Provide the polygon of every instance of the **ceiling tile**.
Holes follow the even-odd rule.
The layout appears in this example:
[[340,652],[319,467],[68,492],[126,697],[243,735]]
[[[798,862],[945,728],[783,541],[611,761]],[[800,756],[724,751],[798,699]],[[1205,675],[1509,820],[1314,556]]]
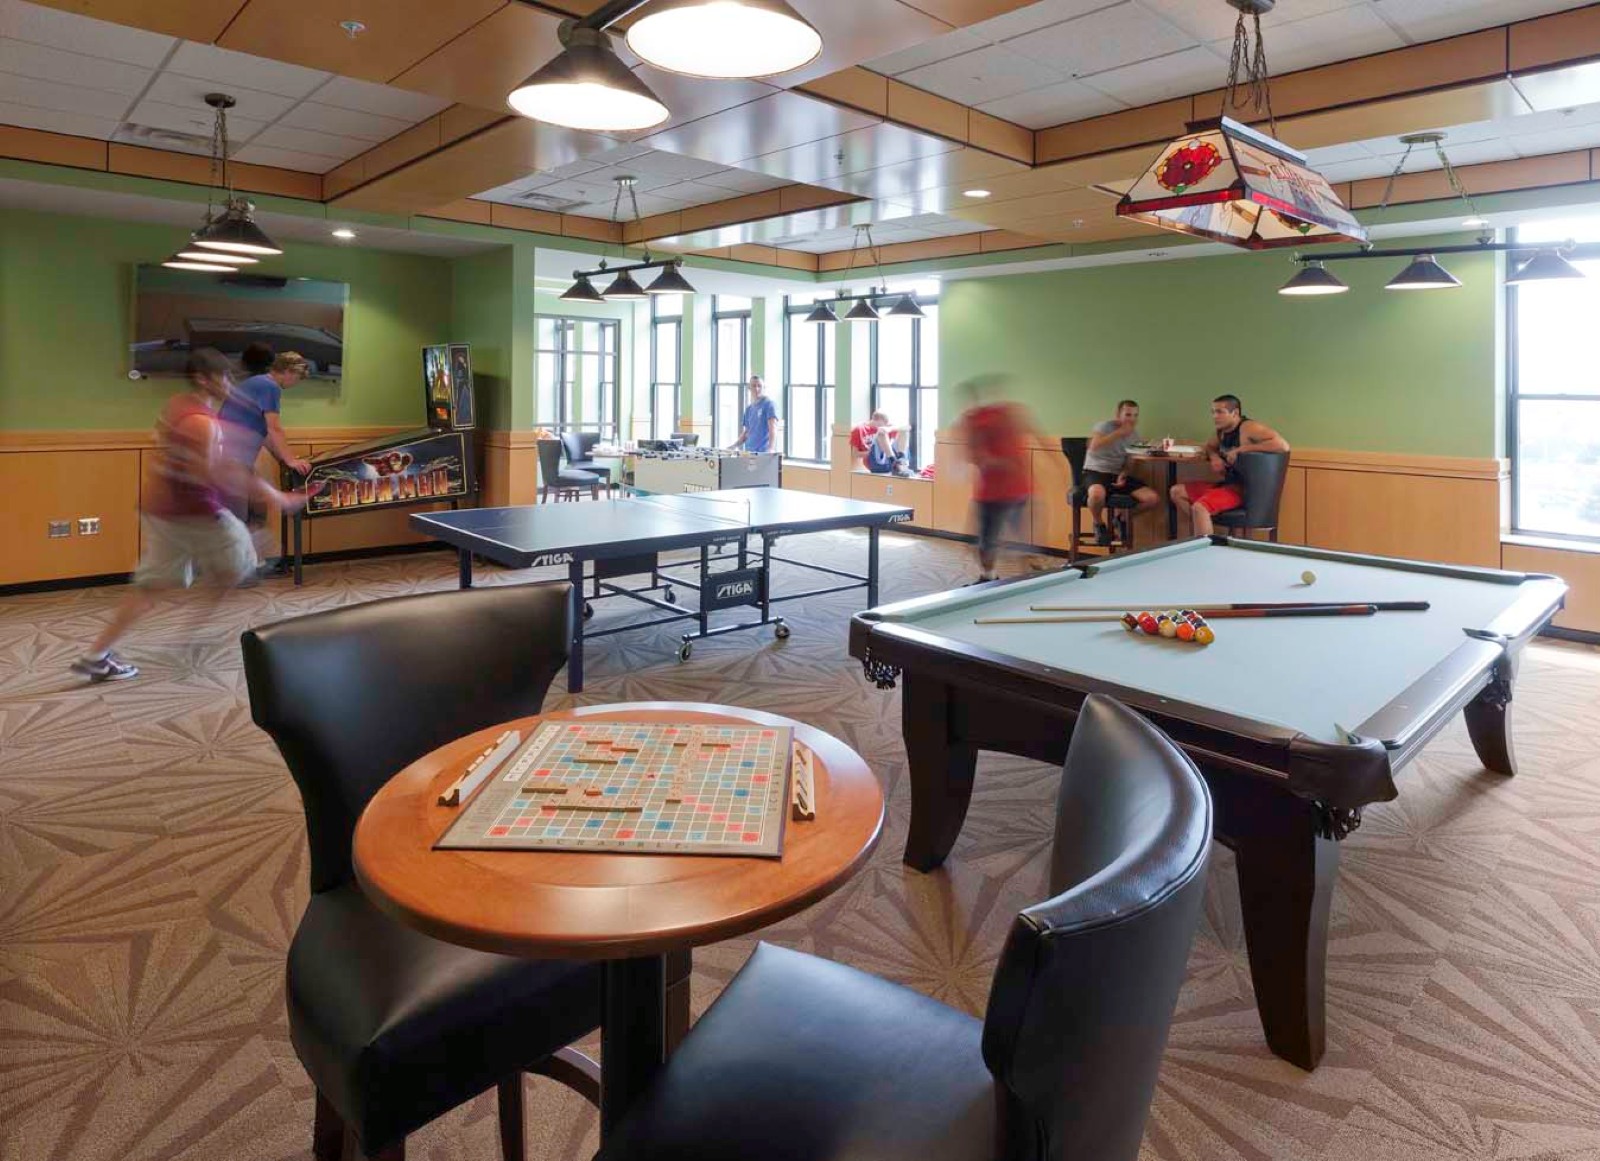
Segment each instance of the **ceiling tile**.
[[425,94],[336,75],[316,92],[316,100],[320,103],[392,118],[414,124],[438,113],[449,107],[452,102]]
[[118,93],[130,97],[140,95],[154,73],[152,69],[96,58],[7,38],[0,38],[0,71],[41,80],[53,81]]
[[1413,41],[1431,40],[1583,6],[1589,0],[1372,0],[1374,9]]
[[375,143],[386,141],[409,128],[411,123],[396,119],[324,104],[319,101],[304,101],[294,107],[281,120],[282,124],[297,128],[309,129]]
[[1320,169],[1325,166],[1357,161],[1367,161],[1372,159],[1373,153],[1359,143],[1347,143],[1318,148],[1304,151],[1308,160],[1313,167]]
[[366,151],[369,147],[368,143],[360,140],[277,124],[269,127],[252,139],[251,143],[343,160]]
[[764,174],[738,169],[724,169],[718,172],[696,179],[700,183],[720,188],[735,195],[760,192],[787,184],[785,180]]
[[952,58],[911,70],[897,78],[905,83],[967,105],[996,100],[1057,82],[1063,78],[1055,69],[1001,47],[987,46]]
[[883,75],[894,76],[983,47],[990,42],[973,35],[969,30],[959,29],[870,62],[865,67]]
[[120,123],[118,118],[102,118],[74,112],[13,104],[0,99],[0,123],[34,129],[105,140],[110,138]]
[[[1539,133],[1523,134],[1510,138],[1506,144],[1508,157],[1512,155],[1527,157],[1592,148],[1600,145],[1600,125],[1576,125],[1565,129]],[[1485,143],[1476,148],[1480,148],[1493,143]],[[1457,160],[1452,151],[1452,161]]]
[[177,42],[175,38],[16,0],[0,0],[0,35],[91,56],[149,68],[160,66]]
[[1097,11],[1119,5],[1124,0],[1043,0],[1038,3],[1029,4],[969,27],[967,31],[991,43],[996,43]]
[[690,180],[707,175],[722,172],[725,167],[699,159],[657,150],[648,150],[631,157],[620,163],[631,172],[641,176],[649,175],[670,178],[677,181]]
[[1328,163],[1314,163],[1313,168],[1324,176],[1329,182],[1334,183],[1383,176],[1392,171],[1392,163],[1369,155],[1363,158],[1353,158],[1347,161]]
[[1068,122],[1097,116],[1124,108],[1124,103],[1078,81],[1068,80],[995,101],[986,102],[978,107],[981,111],[1031,129],[1041,129]]
[[0,102],[71,113],[98,118],[120,119],[130,103],[130,98],[125,95],[54,82],[37,80],[8,73],[0,73]]
[[206,45],[183,42],[167,67],[171,72],[212,82],[225,88],[230,85],[299,99],[307,96],[331,77],[328,73]]
[[1193,47],[1196,39],[1130,1],[1006,41],[1004,46],[1076,78]]
[[655,195],[673,198],[685,205],[698,205],[728,200],[740,196],[736,191],[716,185],[708,184],[703,180],[676,183],[654,192]]
[[1222,84],[1226,79],[1228,62],[1207,48],[1195,47],[1150,60],[1095,74],[1085,79],[1084,83],[1131,106],[1139,106],[1186,95]]
[[[209,140],[213,125],[213,115],[210,109],[197,105],[175,105],[146,97],[126,115],[126,121],[131,124],[196,136]],[[266,127],[267,121],[229,116],[229,131],[231,142],[246,142]]]
[[291,98],[273,93],[184,76],[167,71],[158,74],[145,94],[147,99],[194,110],[205,118],[208,128],[214,114],[203,98],[209,93],[222,91],[233,97],[237,104],[227,112],[231,132],[235,121],[246,119],[269,123],[287,113],[295,103]]
[[[1208,0],[1137,0],[1145,7],[1150,9],[1200,41],[1231,40],[1239,13],[1227,4]],[[1262,25],[1271,64],[1274,29],[1282,25],[1344,8],[1365,5],[1369,0],[1284,0],[1276,8],[1262,17]]]
[[653,147],[730,166],[758,155],[833,136],[879,122],[874,117],[791,92],[780,92],[750,103],[681,125],[644,138]]
[[340,164],[339,159],[267,146],[252,144],[239,151],[234,159],[244,163],[262,165],[314,173],[325,173]]
[[[1275,75],[1402,47],[1407,42],[1368,5],[1342,8],[1316,16],[1277,25],[1266,39],[1269,66]],[[1225,54],[1231,49],[1230,41],[1213,42],[1213,47]]]

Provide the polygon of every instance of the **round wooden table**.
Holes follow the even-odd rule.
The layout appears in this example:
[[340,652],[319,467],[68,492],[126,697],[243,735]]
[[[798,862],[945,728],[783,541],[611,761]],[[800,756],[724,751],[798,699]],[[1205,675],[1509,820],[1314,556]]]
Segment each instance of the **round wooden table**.
[[[829,734],[783,717],[747,709],[695,703],[645,702],[590,707],[522,719],[467,735],[420,758],[391,779],[369,802],[356,827],[352,861],[361,887],[376,906],[436,938],[482,950],[533,958],[604,960],[602,1133],[617,1123],[687,1026],[688,954],[692,947],[742,935],[795,913],[835,891],[863,866],[880,836],[885,808],[881,787],[862,757]],[[518,728],[526,739],[541,721],[578,719],[751,724],[788,728],[813,752],[817,818],[788,823],[782,858],[514,851],[434,850],[434,843],[460,812],[437,804],[438,795],[503,729]]]

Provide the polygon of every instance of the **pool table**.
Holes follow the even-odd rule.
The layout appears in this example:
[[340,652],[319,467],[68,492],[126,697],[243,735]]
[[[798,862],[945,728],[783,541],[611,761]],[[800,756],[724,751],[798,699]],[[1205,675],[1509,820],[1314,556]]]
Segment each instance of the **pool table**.
[[[1567,587],[1555,577],[1377,557],[1215,536],[1193,539],[1034,577],[984,584],[871,609],[852,618],[850,649],[879,688],[903,687],[903,731],[909,762],[913,812],[903,861],[920,870],[932,870],[949,855],[969,807],[978,750],[994,750],[1055,763],[1063,761],[1077,709],[1088,693],[1108,693],[1146,714],[1193,757],[1214,793],[1216,837],[1236,851],[1245,932],[1259,1013],[1272,1051],[1306,1069],[1316,1067],[1325,1045],[1324,978],[1328,918],[1341,840],[1359,825],[1363,806],[1397,797],[1394,775],[1460,709],[1482,764],[1501,775],[1515,773],[1509,716],[1518,653],[1561,607]],[[1209,647],[1130,633],[1117,623],[977,624],[977,617],[1027,615],[1031,604],[1111,605],[1136,612],[1204,603],[1325,600],[1342,603],[1425,599],[1430,609],[1360,617],[1214,620],[1216,639]]]

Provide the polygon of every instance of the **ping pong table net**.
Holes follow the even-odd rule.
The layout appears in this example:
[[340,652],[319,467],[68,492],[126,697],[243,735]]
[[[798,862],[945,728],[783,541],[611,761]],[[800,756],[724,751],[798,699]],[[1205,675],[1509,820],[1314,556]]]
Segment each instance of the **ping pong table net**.
[[717,497],[691,492],[635,496],[631,502],[654,506],[677,514],[706,519],[736,527],[749,527],[752,509],[750,500],[723,496]]

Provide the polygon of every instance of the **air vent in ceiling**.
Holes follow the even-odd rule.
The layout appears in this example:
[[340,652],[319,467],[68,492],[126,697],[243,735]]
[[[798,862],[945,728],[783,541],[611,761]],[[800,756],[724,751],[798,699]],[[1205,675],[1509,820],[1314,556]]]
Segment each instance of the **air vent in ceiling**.
[[170,150],[174,149],[192,153],[209,154],[211,150],[211,137],[205,134],[193,134],[128,122],[123,124],[116,135],[118,140],[131,143],[145,144]]
[[580,200],[561,198],[534,191],[517,195],[516,199],[519,203],[532,208],[553,212],[567,212],[583,204]]

